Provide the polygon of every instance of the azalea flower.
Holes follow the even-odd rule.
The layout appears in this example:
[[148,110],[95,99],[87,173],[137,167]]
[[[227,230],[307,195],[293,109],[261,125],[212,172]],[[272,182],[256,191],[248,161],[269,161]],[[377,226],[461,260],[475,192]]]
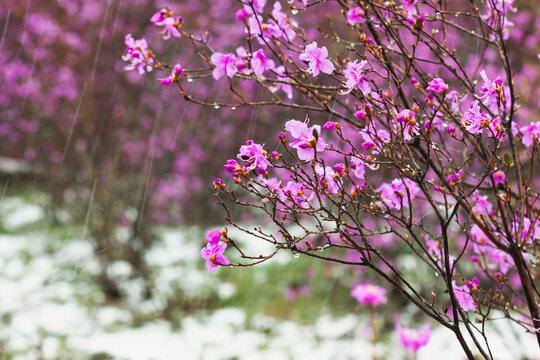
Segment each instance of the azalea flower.
[[374,307],[380,304],[386,303],[387,299],[385,295],[386,293],[386,289],[369,283],[362,284],[358,284],[353,287],[351,291],[351,296],[355,298],[361,305],[369,304]]
[[340,94],[348,94],[357,86],[365,96],[371,93],[371,88],[368,81],[367,77],[363,74],[362,70],[367,64],[367,60],[363,60],[359,64],[357,59],[353,62],[348,62],[347,67],[344,71],[344,75],[346,79],[344,86],[348,89]]
[[264,72],[264,71],[273,69],[275,66],[274,61],[266,57],[262,49],[258,49],[252,56],[251,65],[254,74],[259,78]]
[[406,178],[405,180],[395,179],[390,184],[384,183],[379,186],[376,191],[380,193],[380,197],[384,204],[389,207],[399,211],[402,207],[406,208],[409,207],[409,196],[412,201],[421,190],[418,185],[413,181]]
[[182,67],[178,62],[174,67],[172,72],[170,76],[161,80],[159,84],[164,85],[168,86],[171,85],[173,81],[178,81],[182,77],[184,73],[182,69]]
[[403,131],[403,136],[405,141],[409,141],[412,140],[412,135],[417,135],[418,131],[415,116],[413,112],[409,109],[405,109],[396,115],[396,121],[400,124]]
[[304,53],[299,55],[300,60],[307,61],[309,64],[307,71],[309,73],[314,77],[318,76],[320,72],[328,74],[332,74],[335,68],[333,63],[328,59],[328,51],[325,46],[321,47],[322,48],[317,47],[317,42],[313,42],[306,46]]
[[523,136],[522,139],[522,143],[527,147],[531,147],[534,143],[538,142],[538,140],[540,137],[540,121],[532,123],[528,125],[520,128],[519,130]]
[[253,140],[248,140],[246,144],[241,147],[237,156],[239,159],[246,162],[246,171],[256,170],[260,173],[264,173],[268,167],[272,167],[272,164],[268,161],[267,156],[267,152],[263,149],[263,145],[257,144],[252,141]]
[[214,244],[208,243],[200,252],[201,257],[206,261],[206,268],[208,272],[212,272],[216,271],[219,266],[225,266],[230,265],[230,261],[227,257],[223,255],[226,248],[227,244],[223,242],[218,242]]
[[295,140],[289,145],[296,149],[299,159],[305,161],[310,161],[314,159],[315,155],[315,151],[320,152],[324,151],[327,145],[320,135],[321,131],[321,127],[318,124],[311,127],[307,127],[307,123],[294,120],[290,120],[285,125],[285,129],[290,132],[290,133]]
[[217,80],[226,74],[230,78],[234,76],[238,71],[236,64],[237,60],[236,56],[232,53],[224,54],[217,52],[212,55],[210,60],[215,67],[212,73],[215,80]]
[[422,327],[420,331],[415,330],[407,328],[402,328],[400,324],[396,324],[396,331],[399,336],[399,341],[404,348],[412,352],[415,356],[419,349],[424,346],[428,344],[431,334],[431,327],[429,323],[425,323]]
[[365,14],[364,10],[360,7],[354,7],[356,8],[352,8],[347,11],[347,21],[350,25],[354,25],[360,23],[364,23],[366,19],[364,18]]
[[125,38],[125,44],[127,47],[127,53],[122,56],[122,60],[130,62],[124,69],[129,71],[134,69],[138,70],[139,74],[143,74],[145,71],[150,72],[153,70],[152,65],[154,61],[145,39],[141,39],[137,40],[133,39],[132,35],[128,34]]
[[436,93],[441,93],[448,89],[448,85],[440,78],[434,78],[428,85],[429,86],[425,89]]
[[212,230],[207,233],[205,238],[208,243],[212,245],[214,245],[218,243],[220,241],[221,237],[222,234],[220,230]]
[[466,285],[461,286],[457,286],[457,285],[454,279],[452,282],[454,292],[456,299],[460,306],[464,311],[473,311],[477,309],[477,306],[474,300],[470,294],[470,288]]

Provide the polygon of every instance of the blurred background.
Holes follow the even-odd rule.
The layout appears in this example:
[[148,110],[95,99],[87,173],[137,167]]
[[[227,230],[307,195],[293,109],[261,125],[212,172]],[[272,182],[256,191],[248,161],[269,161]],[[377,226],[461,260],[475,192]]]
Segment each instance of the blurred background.
[[[351,285],[363,278],[362,271],[284,254],[269,264],[247,269],[222,269],[209,276],[199,255],[207,229],[223,226],[222,213],[212,197],[212,178],[222,175],[224,161],[235,156],[237,148],[248,139],[264,139],[280,130],[291,113],[273,108],[212,109],[185,102],[175,89],[158,85],[160,74],[141,75],[123,70],[124,37],[128,32],[147,39],[161,60],[173,64],[181,59],[185,68],[200,62],[187,42],[164,41],[149,20],[152,14],[167,5],[184,17],[184,25],[194,33],[210,30],[210,40],[231,52],[242,40],[244,27],[231,13],[239,7],[234,0],[179,0],[175,2],[152,0],[58,0],[54,1],[0,0],[0,314],[0,359],[358,359],[371,352],[368,315],[349,294]],[[394,348],[393,324],[380,318],[377,325],[382,331],[379,338],[381,358],[405,358],[405,353]],[[195,79],[185,85],[189,91],[205,98],[226,97],[227,83]],[[427,359],[445,349],[457,348],[452,338],[436,335],[422,356]],[[538,21],[531,10],[520,15],[521,43],[534,42],[525,29],[533,29]],[[380,310],[388,314],[405,310],[398,300]],[[339,8],[330,2],[318,11],[338,16]],[[501,348],[520,346],[518,338],[506,337]],[[315,32],[316,17],[301,20]],[[239,221],[252,221],[251,214],[237,213]],[[311,113],[313,122],[322,123],[326,117]],[[276,138],[265,145],[272,150],[280,143]],[[529,70],[528,79],[538,78],[536,68]],[[258,252],[257,245],[239,238]]]

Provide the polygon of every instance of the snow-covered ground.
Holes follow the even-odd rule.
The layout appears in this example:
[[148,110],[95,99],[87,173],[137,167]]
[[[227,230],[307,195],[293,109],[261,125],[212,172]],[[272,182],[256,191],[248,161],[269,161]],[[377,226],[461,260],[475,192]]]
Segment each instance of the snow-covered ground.
[[[174,330],[170,323],[157,319],[133,326],[134,314],[151,314],[161,310],[174,288],[180,288],[195,299],[213,286],[223,300],[237,292],[235,284],[218,282],[199,265],[199,244],[187,241],[185,235],[190,229],[162,232],[162,240],[147,255],[147,261],[156,271],[156,290],[152,300],[143,300],[141,283],[128,279],[129,266],[119,261],[111,269],[129,294],[128,299],[120,306],[109,305],[91,306],[103,303],[102,295],[91,279],[99,270],[90,242],[79,240],[74,236],[68,239],[58,239],[47,233],[31,231],[0,235],[0,360],[4,351],[18,359],[88,359],[99,353],[106,354],[115,359],[139,360],[260,359],[278,360],[285,359],[371,359],[370,334],[364,320],[353,314],[337,318],[325,313],[316,315],[312,324],[302,325],[286,320],[273,318],[259,314],[248,321],[245,310],[238,308],[222,308],[209,313],[197,313],[183,318],[179,329]],[[511,329],[507,322],[500,322],[490,331],[496,359],[540,358],[533,337]],[[1,211],[1,224],[4,229],[15,230],[42,219],[44,215],[43,210],[35,205],[29,205],[17,199],[3,199]],[[419,352],[418,359],[454,360],[463,358],[459,347],[449,332],[442,328],[435,328],[430,343]],[[385,344],[378,344],[377,353],[384,359],[409,359],[393,337]],[[255,289],[254,296],[264,296]],[[288,260],[284,257],[277,260],[281,262]]]

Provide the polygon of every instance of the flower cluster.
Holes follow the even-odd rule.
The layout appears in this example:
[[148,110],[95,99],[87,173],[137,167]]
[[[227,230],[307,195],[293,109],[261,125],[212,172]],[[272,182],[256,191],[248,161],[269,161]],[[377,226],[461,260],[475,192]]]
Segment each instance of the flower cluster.
[[219,266],[225,266],[230,265],[230,261],[224,254],[225,250],[227,247],[227,243],[221,240],[222,236],[227,236],[225,231],[225,233],[219,230],[212,230],[206,234],[206,238],[207,244],[200,252],[201,257],[206,261],[206,268],[208,272],[212,272],[216,271]]

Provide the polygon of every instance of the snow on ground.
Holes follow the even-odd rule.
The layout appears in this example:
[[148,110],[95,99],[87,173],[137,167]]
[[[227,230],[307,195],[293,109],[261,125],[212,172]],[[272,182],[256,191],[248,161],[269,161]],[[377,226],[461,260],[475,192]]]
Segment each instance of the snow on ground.
[[[373,350],[370,344],[370,335],[365,326],[366,321],[352,314],[338,319],[322,312],[310,326],[256,314],[249,322],[243,309],[224,308],[208,313],[197,313],[182,319],[180,330],[173,330],[170,323],[163,320],[150,321],[133,327],[134,312],[141,314],[159,311],[175,287],[180,287],[195,299],[211,286],[217,288],[219,296],[226,299],[237,291],[234,284],[217,282],[201,268],[199,257],[200,244],[186,240],[185,234],[194,230],[187,228],[176,231],[164,231],[160,242],[147,255],[147,260],[156,272],[155,299],[145,300],[137,295],[143,292],[141,282],[127,280],[126,263],[115,263],[111,271],[120,278],[126,277],[122,284],[130,295],[122,307],[109,305],[89,306],[88,303],[101,303],[104,299],[90,276],[97,274],[99,269],[89,242],[80,240],[58,240],[45,233],[29,232],[19,235],[0,235],[0,359],[4,348],[8,350],[15,360],[52,359],[60,358],[87,359],[93,354],[106,353],[116,359],[136,360],[265,359],[273,360],[290,359],[331,360],[370,358]],[[512,331],[507,322],[499,322],[490,332],[497,359],[516,359],[519,351],[533,360],[537,349],[533,337]],[[429,345],[420,351],[418,359],[461,360],[461,352],[453,336],[445,328],[435,328]],[[43,211],[32,206],[9,200],[11,215],[2,219],[3,228],[19,228],[43,218]],[[377,344],[377,353],[389,359],[405,359],[406,355],[393,337],[387,344]],[[283,256],[279,261],[287,261],[290,257]],[[251,247],[255,253],[262,249]]]

